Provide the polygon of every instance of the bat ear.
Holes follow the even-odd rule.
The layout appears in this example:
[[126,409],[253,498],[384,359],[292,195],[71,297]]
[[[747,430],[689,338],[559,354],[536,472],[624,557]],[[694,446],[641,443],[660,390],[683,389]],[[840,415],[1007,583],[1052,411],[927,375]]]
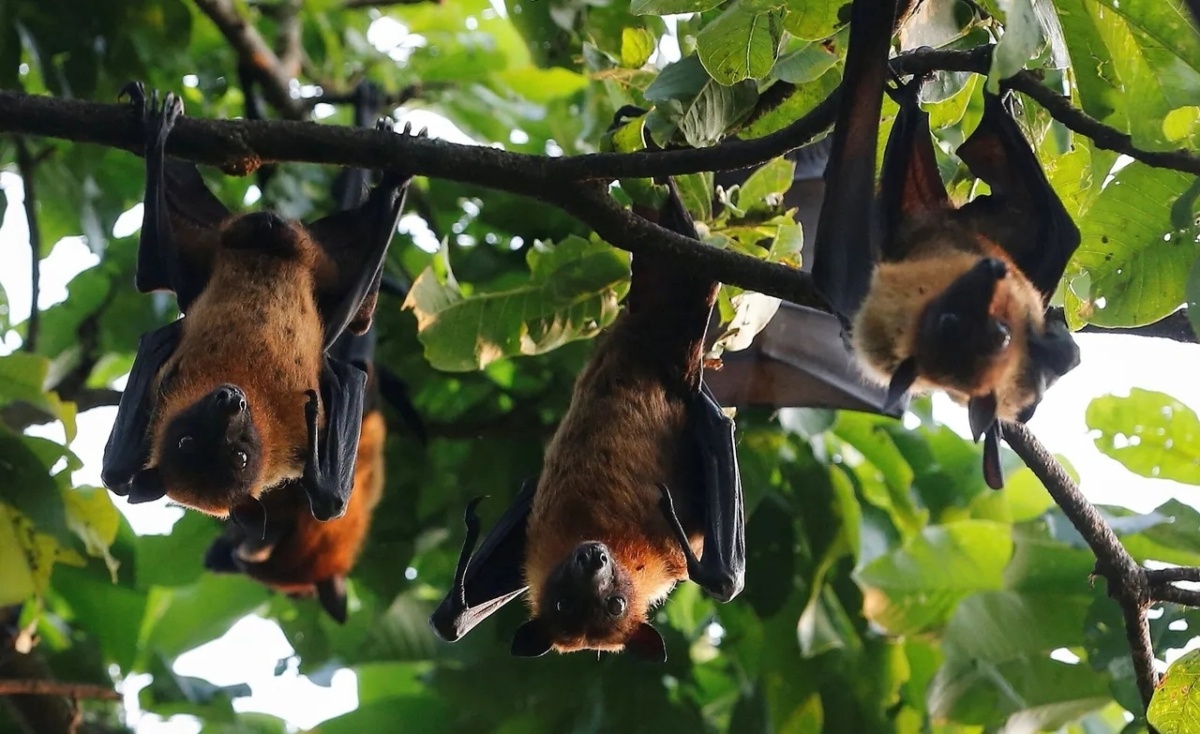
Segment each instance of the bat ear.
[[651,624],[643,622],[635,630],[625,644],[625,651],[646,662],[664,663],[667,658],[665,643],[660,633]]
[[514,634],[510,650],[512,655],[518,657],[539,657],[549,652],[553,645],[548,628],[542,620],[534,618],[521,625]]
[[155,501],[165,496],[166,490],[161,471],[156,467],[150,467],[141,470],[134,476],[129,485],[128,500],[130,504],[137,504]]
[[321,605],[330,616],[340,624],[345,624],[348,615],[347,608],[347,596],[345,578],[339,574],[320,580],[315,584],[318,598]]
[[992,392],[985,396],[979,396],[971,397],[968,402],[968,409],[969,423],[973,438],[977,442],[984,433],[996,422],[997,408],[996,394]]
[[998,490],[1003,489],[1004,483],[1003,471],[1001,465],[999,441],[1002,436],[1002,430],[1000,422],[994,422],[986,434],[984,442],[983,471],[985,482],[991,489]]
[[900,363],[895,371],[889,384],[883,408],[886,411],[891,411],[897,406],[917,378],[917,363],[914,357],[909,357]]

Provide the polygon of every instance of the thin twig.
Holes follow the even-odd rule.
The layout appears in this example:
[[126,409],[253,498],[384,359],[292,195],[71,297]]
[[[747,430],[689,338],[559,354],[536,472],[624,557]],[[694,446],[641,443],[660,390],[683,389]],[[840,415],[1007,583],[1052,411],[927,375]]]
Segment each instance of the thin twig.
[[1169,584],[1155,585],[1150,588],[1150,595],[1155,601],[1168,602],[1193,607],[1200,607],[1200,591],[1180,588]]
[[441,4],[442,0],[344,0],[343,7],[347,9],[355,9],[375,7],[385,7],[399,5],[404,5],[419,4],[423,2],[432,2],[436,4]]
[[1097,510],[1084,496],[1063,467],[1037,438],[1022,424],[1009,424],[1004,429],[1005,439],[1043,484],[1056,503],[1090,547],[1097,559],[1097,572],[1106,579],[1108,595],[1120,605],[1124,618],[1139,691],[1144,705],[1148,706],[1158,681],[1146,612],[1151,600],[1145,571],[1133,559]]
[[40,288],[40,271],[42,252],[42,239],[37,215],[35,173],[37,166],[26,142],[22,136],[15,136],[18,172],[22,180],[24,192],[24,209],[28,225],[31,254],[31,302],[23,349],[28,352],[35,352],[40,328],[40,312],[39,308]]
[[240,15],[231,0],[194,0],[196,6],[210,18],[233,48],[241,61],[254,70],[262,85],[266,98],[279,112],[283,118],[291,120],[302,120],[306,111],[291,94],[291,78],[280,59],[262,37],[252,23]]
[[[354,89],[346,91],[326,91],[321,94],[310,97],[302,97],[300,102],[310,109],[321,103],[334,105],[343,104],[354,104],[357,100]],[[396,92],[383,95],[380,99],[381,108],[393,108],[398,107],[419,96],[423,90],[422,84],[410,84]]]
[[1153,586],[1166,584],[1176,582],[1200,582],[1200,568],[1194,567],[1174,567],[1165,569],[1145,570],[1147,581]]
[[[1001,82],[1001,86],[1025,94],[1037,102],[1056,120],[1072,131],[1090,138],[1097,147],[1126,155],[1150,166],[1200,175],[1200,156],[1187,149],[1168,151],[1147,151],[1133,145],[1131,136],[1102,123],[1072,105],[1069,98],[1046,86],[1032,72],[1024,70]],[[893,69],[900,73],[915,74],[936,71],[959,71],[986,74],[990,66],[992,46],[981,46],[974,49],[965,51],[920,49],[899,55],[892,60]]]
[[279,29],[276,46],[281,73],[290,78],[294,78],[298,76],[301,70],[303,54],[302,35],[302,25],[300,16],[301,4],[300,0],[284,0],[278,11],[278,17]]
[[1141,326],[1125,328],[1117,327],[1107,327],[1090,324],[1084,326],[1080,331],[1086,333],[1120,334],[1137,336],[1162,338],[1184,343],[1197,343],[1197,336],[1191,325],[1188,314],[1188,308],[1183,308],[1155,322]]
[[88,699],[121,700],[121,694],[109,687],[101,685],[63,682],[44,679],[0,679],[0,695],[52,695],[61,696],[73,699]]

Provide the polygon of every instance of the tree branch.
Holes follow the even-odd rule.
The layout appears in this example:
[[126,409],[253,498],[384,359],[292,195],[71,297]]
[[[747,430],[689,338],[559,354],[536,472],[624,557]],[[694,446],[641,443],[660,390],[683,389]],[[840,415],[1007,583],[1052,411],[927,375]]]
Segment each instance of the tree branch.
[[90,698],[108,700],[121,700],[121,694],[109,687],[95,684],[70,683],[44,679],[0,679],[0,696],[7,695],[48,695],[61,696],[73,699]]
[[1062,466],[1024,424],[1005,424],[1004,438],[1038,478],[1097,557],[1097,573],[1106,579],[1108,595],[1121,606],[1139,690],[1144,706],[1148,706],[1158,681],[1146,612],[1152,601],[1145,571],[1133,559],[1097,510],[1084,496]]
[[406,5],[417,4],[428,1],[432,2],[436,4],[441,4],[442,0],[344,0],[343,7],[347,9],[356,9],[374,7],[385,7],[399,5]]
[[212,20],[238,55],[242,63],[253,69],[261,84],[266,98],[285,119],[294,120],[302,119],[306,111],[291,94],[292,77],[288,75],[281,61],[252,24],[238,13],[231,0],[194,0],[196,6]]
[[[614,246],[633,252],[659,252],[690,259],[699,274],[805,305],[823,304],[808,274],[731,251],[705,246],[634,215],[603,194],[597,184],[572,183],[572,178],[608,178],[588,173],[588,161],[625,171],[622,175],[652,175],[665,159],[674,167],[702,171],[731,158],[723,153],[735,151],[739,167],[765,161],[806,141],[810,136],[795,132],[807,125],[819,131],[823,125],[810,115],[788,128],[797,138],[785,144],[776,136],[707,149],[655,153],[609,154],[556,159],[366,129],[288,121],[217,121],[182,117],[167,142],[168,153],[177,158],[217,165],[228,171],[246,174],[267,161],[299,161],[365,168],[387,168],[503,190],[559,205],[588,225]],[[131,107],[0,92],[0,130],[43,135],[140,151],[140,123]]]
[[1169,584],[1151,586],[1150,596],[1156,601],[1168,602],[1187,606],[1200,608],[1200,591],[1179,588]]
[[276,46],[277,53],[279,60],[281,73],[290,78],[294,78],[298,76],[301,70],[303,55],[302,32],[302,25],[300,17],[301,5],[300,0],[284,0],[279,9],[278,17],[279,29]]
[[[1044,85],[1033,72],[1024,70],[1001,82],[1001,86],[1027,95],[1047,110],[1050,115],[1069,129],[1091,139],[1097,147],[1126,155],[1150,166],[1200,175],[1200,156],[1186,149],[1171,151],[1148,151],[1135,147],[1130,136],[1096,120],[1071,104],[1070,99]],[[899,73],[918,74],[936,71],[958,71],[986,74],[990,67],[992,46],[982,46],[966,51],[920,49],[900,55],[892,60],[893,69]]]
[[15,140],[18,171],[22,181],[24,192],[24,209],[27,219],[31,257],[31,297],[30,312],[27,323],[24,350],[31,353],[35,351],[38,339],[40,323],[39,301],[40,297],[40,269],[42,253],[42,239],[37,214],[35,178],[36,164],[27,144],[23,137],[16,135]]
[[1148,581],[1152,586],[1159,585],[1163,585],[1175,582],[1200,582],[1200,568],[1192,567],[1174,567],[1165,569],[1147,570],[1145,572]]
[[1142,326],[1129,328],[1107,327],[1090,324],[1084,326],[1080,331],[1086,333],[1121,334],[1145,337],[1154,337],[1168,339],[1184,343],[1197,343],[1197,336],[1191,325],[1188,314],[1188,310],[1184,308],[1179,310],[1156,322]]

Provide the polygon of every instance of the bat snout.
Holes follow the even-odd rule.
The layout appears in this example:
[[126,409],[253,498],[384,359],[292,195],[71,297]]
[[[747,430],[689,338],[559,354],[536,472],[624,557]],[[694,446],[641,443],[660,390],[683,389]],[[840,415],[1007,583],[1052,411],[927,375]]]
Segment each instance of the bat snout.
[[573,562],[578,569],[588,575],[595,575],[610,566],[610,559],[608,550],[604,544],[596,542],[590,542],[580,545],[573,553]]
[[244,413],[249,409],[244,391],[236,385],[226,384],[219,387],[210,394],[216,411],[228,416],[235,416]]

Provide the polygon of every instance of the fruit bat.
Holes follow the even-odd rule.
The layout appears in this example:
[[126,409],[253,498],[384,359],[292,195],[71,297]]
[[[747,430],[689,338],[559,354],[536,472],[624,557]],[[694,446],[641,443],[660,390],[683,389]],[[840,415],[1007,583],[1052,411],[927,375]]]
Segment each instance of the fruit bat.
[[[702,380],[702,348],[718,284],[690,273],[667,258],[643,252],[634,256],[627,307],[601,341],[575,384],[571,404],[548,447],[539,477],[529,481],[473,555],[480,528],[475,499],[465,511],[467,531],[452,588],[430,618],[431,626],[443,640],[456,641],[509,601],[528,592],[529,619],[515,631],[510,652],[527,657],[586,649],[629,652],[643,659],[666,660],[665,642],[649,620],[649,612],[680,580],[691,579],[720,601],[727,602],[742,590],[745,562],[743,501],[732,425]],[[697,234],[672,182],[662,211],[651,213],[663,226],[695,239]]]
[[373,512],[382,497],[385,476],[384,447],[387,431],[372,363],[375,340],[374,326],[363,336],[345,332],[329,350],[329,355],[368,373],[368,378],[354,471],[353,487],[343,516],[323,523],[313,518],[304,489],[293,479],[257,499],[247,499],[231,515],[239,520],[225,524],[223,532],[208,548],[204,561],[206,569],[218,573],[242,573],[267,586],[299,599],[316,596],[324,609],[336,621],[343,624],[347,617],[346,580],[368,536]]
[[363,371],[325,353],[342,333],[364,334],[373,317],[384,258],[403,204],[409,176],[390,171],[361,206],[304,225],[265,211],[234,216],[209,192],[194,165],[165,159],[165,142],[183,107],[178,97],[169,93],[161,106],[137,82],[125,88],[144,127],[147,186],[136,277],[138,291],[173,290],[184,317],[142,338],[103,458],[102,478],[107,488],[137,504],[167,496],[178,503],[219,517],[281,483],[295,479],[305,491],[314,518],[327,521],[344,513],[353,483],[366,377]]
[[885,150],[879,196],[873,197],[876,143],[888,61],[891,3],[854,0],[843,94],[835,127],[813,270],[816,284],[849,327],[852,349],[868,377],[888,386],[889,403],[911,390],[941,389],[967,405],[974,438],[985,436],[984,477],[994,489],[1004,484],[998,455],[1002,421],[1028,421],[1046,389],[1079,362],[1078,349],[1064,323],[1046,318],[1047,303],[1080,241],[1078,232],[1001,97],[986,94],[980,125],[956,152],[973,174],[991,187],[991,193],[958,207],[950,201],[937,167],[927,115],[918,107],[919,80],[887,90],[901,106]]

